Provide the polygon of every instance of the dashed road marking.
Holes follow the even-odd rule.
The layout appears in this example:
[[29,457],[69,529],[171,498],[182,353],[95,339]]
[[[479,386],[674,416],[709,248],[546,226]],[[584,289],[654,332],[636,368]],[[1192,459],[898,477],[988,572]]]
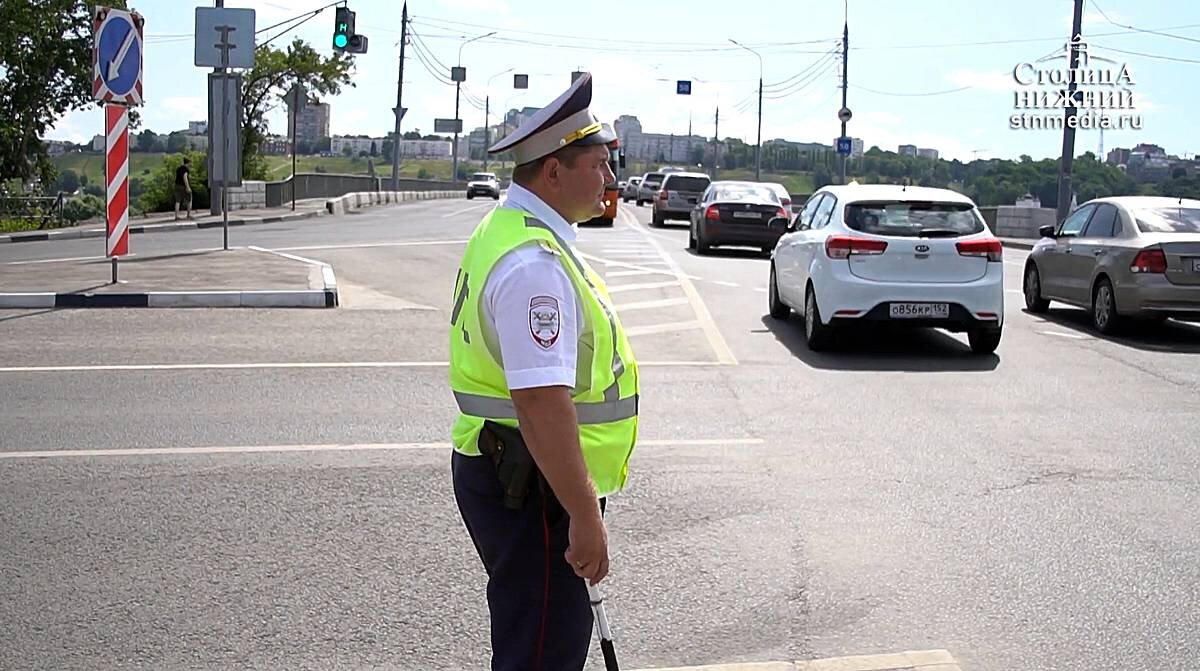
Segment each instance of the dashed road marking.
[[632,337],[689,330],[702,329],[702,323],[693,319],[692,321],[665,323],[625,328],[627,336]]
[[621,304],[617,304],[616,308],[618,312],[625,312],[635,310],[651,309],[681,305],[685,305],[690,302],[685,296],[678,298],[673,298],[653,300]]
[[657,282],[635,283],[615,285],[610,285],[607,287],[610,294],[615,293],[631,291],[652,289],[674,287],[680,287],[678,281],[665,281],[663,282]]
[[[453,445],[448,442],[411,442],[403,443],[311,444],[179,447],[166,447],[66,450],[56,450],[52,449],[0,452],[0,459],[31,459],[109,457],[162,455],[175,456],[211,454],[278,453],[370,451],[435,450],[449,450]],[[760,445],[766,442],[760,438],[698,438],[694,439],[677,439],[637,440],[638,447],[720,447],[742,445]]]

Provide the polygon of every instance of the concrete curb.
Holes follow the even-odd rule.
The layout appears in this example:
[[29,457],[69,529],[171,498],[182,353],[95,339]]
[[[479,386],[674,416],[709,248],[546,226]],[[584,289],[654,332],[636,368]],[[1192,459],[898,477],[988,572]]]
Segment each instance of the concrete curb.
[[962,671],[951,654],[945,650],[924,650],[888,654],[853,656],[791,662],[768,662],[662,668],[642,671]]
[[285,308],[335,308],[338,303],[336,288],[332,290],[228,291],[197,291],[125,293],[8,293],[0,294],[0,308],[19,309],[89,308],[170,308],[193,307],[215,308],[232,307]]
[[177,291],[108,293],[58,293],[48,292],[0,293],[0,309],[111,308],[182,308],[191,307],[214,308],[239,307],[268,308],[336,308],[339,304],[336,278],[331,266],[323,264],[320,269],[322,288],[302,290]]
[[[237,226],[276,223],[304,220],[332,214],[337,215],[371,205],[457,197],[462,196],[466,191],[416,191],[388,192],[358,192],[327,200],[323,210],[312,210],[261,217],[236,217],[228,220],[230,226]],[[102,227],[93,227],[17,233],[0,235],[0,244],[90,238],[102,238],[106,236],[106,229]],[[223,221],[176,221],[161,223],[130,225],[129,233],[134,234],[215,228],[223,228]]]
[[[102,238],[106,236],[106,228],[75,228],[71,229],[0,235],[0,243],[10,243],[95,238]],[[181,221],[153,224],[131,225],[129,231],[131,235],[135,234],[216,228],[220,228],[224,225],[222,221]],[[230,227],[237,226],[305,220],[324,215],[322,211],[313,210],[268,217],[245,217],[228,219]]]

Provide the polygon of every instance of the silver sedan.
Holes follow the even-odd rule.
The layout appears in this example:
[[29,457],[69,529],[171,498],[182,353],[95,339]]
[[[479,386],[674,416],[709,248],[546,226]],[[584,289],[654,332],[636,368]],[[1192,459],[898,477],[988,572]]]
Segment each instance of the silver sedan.
[[1056,227],[1045,226],[1025,266],[1023,288],[1026,306],[1032,312],[1044,312],[1052,299],[1090,310],[1094,327],[1104,334],[1116,332],[1129,319],[1159,321],[1171,318],[1200,322],[1200,200],[1159,197],[1113,197],[1091,200],[1080,206]]

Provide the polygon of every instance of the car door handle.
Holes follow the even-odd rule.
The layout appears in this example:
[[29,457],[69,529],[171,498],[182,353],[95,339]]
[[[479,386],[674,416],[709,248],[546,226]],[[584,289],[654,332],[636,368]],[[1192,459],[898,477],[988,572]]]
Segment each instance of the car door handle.
[[1100,249],[1096,249],[1092,251],[1095,256],[1099,256],[1102,255],[1106,253],[1106,250]]

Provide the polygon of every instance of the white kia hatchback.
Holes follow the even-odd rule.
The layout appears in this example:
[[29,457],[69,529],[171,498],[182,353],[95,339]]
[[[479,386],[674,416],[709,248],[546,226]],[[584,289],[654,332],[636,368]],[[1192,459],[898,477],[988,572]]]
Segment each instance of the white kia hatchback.
[[854,184],[824,187],[813,194],[779,240],[772,256],[768,291],[770,316],[784,320],[793,308],[804,316],[806,341],[812,350],[827,348],[838,328],[880,323],[966,332],[973,352],[982,354],[993,353],[999,344],[1003,322],[1003,271],[1001,242],[992,235],[974,203],[967,197],[946,189]]

